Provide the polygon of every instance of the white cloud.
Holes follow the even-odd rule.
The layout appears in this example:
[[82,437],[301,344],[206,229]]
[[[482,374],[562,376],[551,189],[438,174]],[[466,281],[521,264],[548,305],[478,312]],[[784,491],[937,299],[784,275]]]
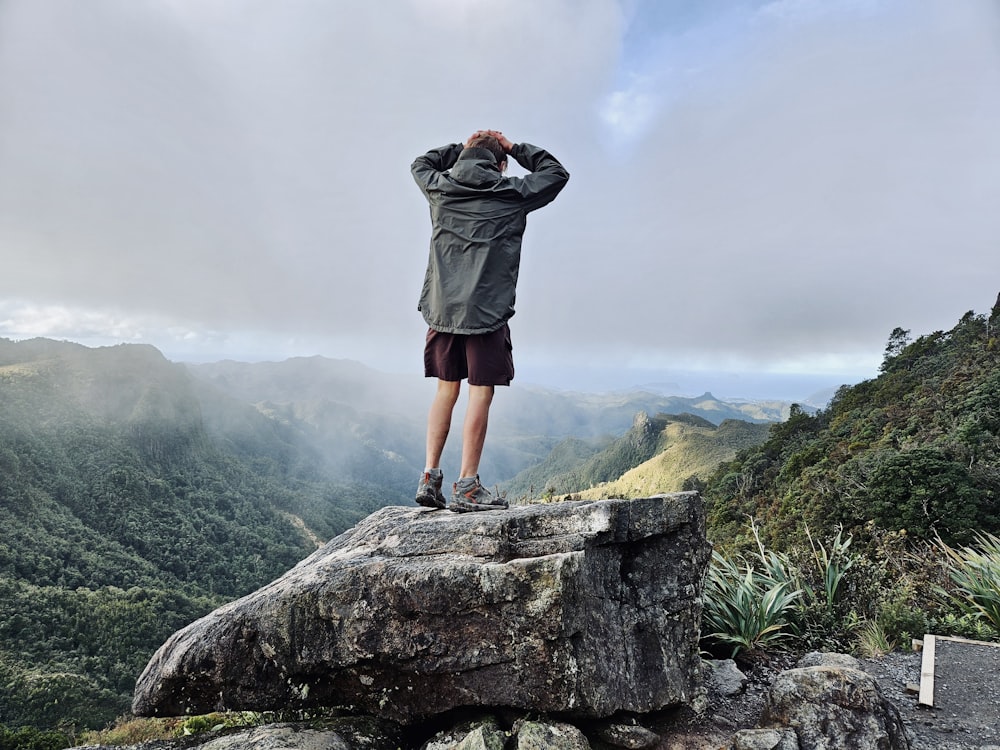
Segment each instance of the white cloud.
[[28,338],[41,337],[78,340],[103,340],[132,342],[142,340],[144,326],[137,321],[114,312],[74,308],[61,305],[38,305],[30,303],[4,300],[0,305],[0,333],[13,338]]
[[542,359],[688,362],[766,368],[854,366],[880,357],[885,338],[896,324],[920,332],[951,326],[968,308],[989,308],[996,294],[1000,224],[1000,8],[991,0],[943,4],[927,0],[852,2],[719,0],[709,3],[510,0],[501,7],[484,1],[406,0],[390,3],[274,3],[263,0],[94,0],[86,5],[7,0],[0,11],[0,166],[0,311],[0,334],[138,336],[167,350],[323,354],[418,366],[422,324],[415,308],[429,238],[426,208],[407,171],[414,155],[485,126],[551,148],[574,175],[564,194],[528,222],[514,339],[522,355]]

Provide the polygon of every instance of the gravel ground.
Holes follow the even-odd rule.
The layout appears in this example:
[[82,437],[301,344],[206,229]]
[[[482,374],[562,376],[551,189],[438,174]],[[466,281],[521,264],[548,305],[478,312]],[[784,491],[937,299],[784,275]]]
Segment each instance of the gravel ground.
[[1000,748],[1000,646],[976,646],[937,640],[934,707],[919,706],[916,695],[904,690],[907,683],[919,684],[922,655],[917,652],[896,652],[880,659],[862,661],[865,670],[876,677],[884,694],[899,710],[907,729],[912,732],[912,746],[914,750],[979,750],[983,748]]

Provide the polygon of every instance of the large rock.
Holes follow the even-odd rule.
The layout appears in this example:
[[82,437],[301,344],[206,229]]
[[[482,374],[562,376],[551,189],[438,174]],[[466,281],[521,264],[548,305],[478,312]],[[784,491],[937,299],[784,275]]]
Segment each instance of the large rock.
[[[909,750],[909,739],[898,710],[883,695],[876,680],[861,669],[857,661],[847,655],[812,653],[805,656],[798,667],[780,673],[772,684],[761,720],[762,728],[780,731],[780,743],[768,747],[780,748],[791,747],[789,731],[793,731],[797,738],[797,746],[803,750],[816,750],[846,748],[869,748],[881,750]],[[764,735],[761,729],[737,733],[732,745],[735,749],[761,746],[754,743]]]
[[138,681],[133,708],[137,715],[176,715],[226,709],[263,710],[294,707],[341,706],[408,723],[462,706],[499,706],[559,713],[568,717],[606,717],[620,711],[647,712],[689,702],[701,691],[698,647],[701,581],[711,551],[705,538],[703,505],[696,492],[641,499],[528,505],[495,512],[464,514],[396,506],[382,509],[333,540],[273,583],[212,613],[173,635],[155,654]]

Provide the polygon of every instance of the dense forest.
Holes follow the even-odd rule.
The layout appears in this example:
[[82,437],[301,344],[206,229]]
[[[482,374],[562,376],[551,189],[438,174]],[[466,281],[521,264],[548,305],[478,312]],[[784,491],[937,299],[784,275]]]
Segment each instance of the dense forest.
[[839,527],[862,543],[881,532],[900,533],[917,541],[939,537],[948,543],[969,544],[975,531],[1000,531],[1000,299],[988,316],[968,312],[950,332],[939,331],[911,340],[910,332],[897,327],[889,337],[879,376],[839,390],[827,408],[813,415],[796,409],[784,423],[772,425],[768,439],[721,466],[704,486],[712,538],[729,547],[751,547],[757,543],[749,534],[747,520],[756,519],[762,539],[777,550],[803,540],[807,526],[817,535],[832,536]]
[[373,483],[338,481],[288,424],[263,417],[258,410],[206,392],[183,367],[169,362],[151,347],[123,346],[100,350],[42,340],[17,343],[0,342],[0,724],[95,726],[108,722],[128,710],[134,680],[157,645],[176,629],[229,600],[253,590],[283,573],[315,548],[318,540],[342,532],[379,506],[400,500],[400,495]]

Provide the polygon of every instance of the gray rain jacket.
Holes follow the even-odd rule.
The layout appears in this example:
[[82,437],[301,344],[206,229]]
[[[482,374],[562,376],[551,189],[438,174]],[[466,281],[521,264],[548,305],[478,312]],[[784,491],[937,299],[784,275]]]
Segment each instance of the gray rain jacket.
[[479,148],[464,149],[460,143],[431,150],[413,162],[410,170],[429,203],[432,226],[429,259],[418,307],[429,327],[442,332],[462,334],[483,334],[499,329],[513,315],[522,239],[528,213],[550,203],[566,184],[569,174],[553,156],[539,147],[523,143],[513,145],[509,156],[531,173],[521,178],[503,176],[490,150]]

